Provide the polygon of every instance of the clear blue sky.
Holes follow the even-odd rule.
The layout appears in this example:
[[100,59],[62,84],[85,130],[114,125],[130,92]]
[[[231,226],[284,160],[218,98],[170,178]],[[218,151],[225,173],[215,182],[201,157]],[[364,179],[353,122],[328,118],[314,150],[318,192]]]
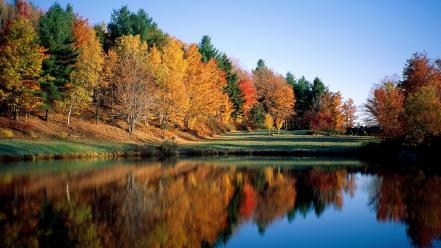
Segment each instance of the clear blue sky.
[[[57,0],[64,6],[68,3],[73,4],[74,10],[89,19],[91,23],[109,22],[112,9],[118,8],[123,4],[127,4],[130,9],[144,8],[164,31],[186,42],[199,42],[202,36],[206,34],[210,35],[215,46],[230,56],[239,60],[245,69],[253,69],[259,58],[265,59],[267,65],[283,75],[288,71],[292,71],[297,77],[304,75],[311,80],[317,75],[333,90],[340,90],[345,97],[352,97],[358,105],[364,103],[373,84],[378,83],[382,78],[395,74],[401,75],[406,60],[416,51],[426,51],[431,58],[441,58],[441,1],[427,1],[423,0],[407,1],[377,0],[356,1],[352,0],[340,1],[247,0],[188,0],[184,1],[158,0],[129,0],[125,1],[109,0],[102,1],[86,0]],[[49,0],[32,0],[38,6],[46,10],[54,2]]]

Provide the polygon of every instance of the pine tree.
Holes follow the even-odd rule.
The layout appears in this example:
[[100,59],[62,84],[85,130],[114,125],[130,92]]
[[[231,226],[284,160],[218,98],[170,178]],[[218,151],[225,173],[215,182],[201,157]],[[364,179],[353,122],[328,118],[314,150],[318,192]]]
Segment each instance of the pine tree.
[[39,35],[41,44],[48,49],[46,51],[47,57],[43,62],[43,71],[42,76],[46,78],[41,82],[42,94],[45,101],[44,107],[46,110],[46,120],[48,117],[48,111],[55,107],[56,101],[61,100],[66,92],[66,85],[70,79],[70,75],[73,69],[78,52],[74,48],[74,43],[73,26],[74,16],[72,6],[68,5],[65,10],[58,4],[54,4],[48,11],[47,13],[40,18],[39,25]]
[[205,63],[212,59],[218,59],[220,54],[220,53],[214,46],[211,42],[211,38],[207,35],[206,35],[204,36],[203,36],[201,41],[199,44],[199,52],[201,53],[202,57],[202,61]]
[[263,59],[259,59],[257,63],[257,66],[255,70],[253,71],[256,71],[257,73],[257,71],[262,69],[267,68],[266,65],[265,61]]
[[296,83],[296,80],[294,75],[292,74],[294,73],[288,72],[286,75],[285,79],[288,83],[289,84],[290,84],[293,88]]
[[231,102],[233,106],[234,110],[232,113],[232,117],[235,118],[241,117],[243,114],[243,110],[242,106],[244,102],[243,94],[240,88],[238,83],[239,79],[237,74],[233,70],[232,64],[226,54],[222,54],[217,61],[218,61],[218,66],[225,71],[227,82],[227,86],[225,87],[225,91],[228,95]]
[[139,35],[142,41],[146,41],[150,48],[154,46],[161,47],[165,45],[167,36],[159,29],[157,25],[144,9],[140,9],[136,14],[130,11],[127,6],[122,6],[119,10],[114,10],[111,16],[111,20],[108,26],[110,40],[114,43],[118,37],[126,35]]

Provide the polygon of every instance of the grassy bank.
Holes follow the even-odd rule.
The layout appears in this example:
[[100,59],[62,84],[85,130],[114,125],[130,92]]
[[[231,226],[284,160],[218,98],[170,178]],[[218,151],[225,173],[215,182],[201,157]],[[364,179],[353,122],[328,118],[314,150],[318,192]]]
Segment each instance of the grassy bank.
[[[178,153],[182,155],[203,155],[239,155],[284,156],[344,156],[357,155],[360,149],[364,144],[376,142],[376,138],[368,137],[334,136],[316,136],[308,135],[303,131],[283,131],[278,135],[274,134],[270,136],[266,130],[249,132],[245,131],[229,133],[212,138],[196,141],[184,142],[178,146]],[[0,160],[28,160],[51,159],[80,158],[89,158],[98,157],[107,158],[141,156],[146,155],[153,156],[157,152],[156,145],[152,144],[113,142],[107,142],[68,141],[51,140],[47,141],[36,141],[20,139],[4,139],[0,141]]]
[[129,157],[138,156],[151,152],[154,148],[150,146],[142,146],[134,144],[122,143],[85,142],[67,141],[37,141],[13,139],[0,140],[0,161],[15,160],[29,160],[52,159],[88,158],[92,158],[96,157],[103,158]]
[[378,142],[378,140],[372,137],[344,136],[319,136],[307,135],[305,131],[281,131],[280,135],[275,134],[269,135],[266,130],[258,130],[260,131],[246,132],[247,131],[229,133],[218,137],[188,144],[182,145],[179,152],[192,155],[275,155],[282,156],[297,155],[301,156],[312,155],[340,155],[357,154],[365,144]]

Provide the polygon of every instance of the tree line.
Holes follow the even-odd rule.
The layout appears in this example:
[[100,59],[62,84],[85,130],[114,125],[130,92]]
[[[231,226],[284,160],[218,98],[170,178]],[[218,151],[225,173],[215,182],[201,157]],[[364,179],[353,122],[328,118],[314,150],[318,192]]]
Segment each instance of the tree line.
[[91,26],[86,19],[75,13],[71,4],[64,8],[56,3],[45,13],[25,0],[17,0],[11,3],[0,0],[0,99],[2,112],[17,120],[22,116],[37,115],[49,120],[52,113],[64,113],[68,126],[72,121],[72,116],[111,123],[119,119],[127,122],[127,130],[132,134],[139,124],[154,124],[164,129],[171,128],[194,131],[199,134],[212,134],[238,128],[248,129],[263,128],[309,129],[315,132],[344,132],[355,125],[356,108],[352,99],[344,100],[340,92],[332,92],[317,76],[312,83],[302,76],[297,79],[290,71],[284,77],[267,66],[263,60],[259,60],[255,69],[249,72],[245,70],[213,45],[210,36],[204,36],[199,44],[186,44],[162,31],[145,10],[130,11],[127,5],[113,11],[110,22]]
[[397,80],[392,78],[387,78],[377,85],[373,87],[369,98],[365,106],[366,111],[369,115],[371,121],[375,124],[380,126],[382,136],[388,139],[392,139],[401,140],[406,143],[411,144],[430,144],[438,140],[441,132],[441,60],[432,61],[425,53],[415,53],[407,62],[403,70],[403,75],[401,80]]

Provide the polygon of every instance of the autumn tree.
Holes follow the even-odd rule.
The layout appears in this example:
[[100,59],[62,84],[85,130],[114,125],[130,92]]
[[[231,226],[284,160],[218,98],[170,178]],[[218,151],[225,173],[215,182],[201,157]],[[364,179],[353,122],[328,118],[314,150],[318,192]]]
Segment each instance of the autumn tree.
[[0,0],[0,34],[5,30],[10,23],[20,18],[24,18],[30,20],[33,25],[38,21],[38,19],[41,15],[41,10],[36,7],[32,4],[26,0],[20,0],[10,1]]
[[373,89],[369,98],[365,106],[367,112],[370,116],[376,122],[382,127],[384,136],[391,138],[395,138],[400,136],[404,134],[403,115],[404,94],[393,82],[387,81],[377,86]]
[[411,143],[421,143],[427,138],[433,136],[441,135],[441,99],[439,94],[440,88],[430,85],[428,86],[424,86],[418,89],[407,97],[405,101],[405,105],[406,125],[409,136],[408,138]]
[[68,5],[65,10],[60,5],[56,3],[39,19],[39,38],[41,45],[47,48],[46,53],[47,56],[43,62],[43,73],[44,79],[41,83],[42,95],[44,99],[44,107],[46,111],[46,121],[48,118],[48,111],[55,107],[56,102],[61,100],[66,91],[66,85],[70,80],[70,75],[74,67],[75,61],[78,54],[74,47],[75,38],[73,32],[73,26],[74,16],[72,6]]
[[[330,112],[330,114],[332,121],[332,129],[340,131],[344,129],[344,117],[342,109],[342,103],[343,105],[341,93],[338,91],[339,92],[331,93],[329,95],[329,99],[325,100],[325,102],[322,108],[322,110],[326,110]],[[328,94],[325,95],[328,96]]]
[[2,40],[0,48],[0,99],[9,107],[13,114],[16,120],[22,110],[27,113],[37,107],[41,102],[38,97],[39,86],[38,81],[39,80],[44,56],[43,52],[43,48],[38,45],[36,32],[30,20],[20,17],[9,25]]
[[118,112],[126,119],[128,126],[128,131],[131,135],[135,130],[135,128],[140,119],[151,110],[154,103],[154,94],[153,96],[154,85],[152,77],[148,69],[149,59],[147,48],[147,43],[141,41],[139,36],[128,35],[117,39],[116,46],[111,52],[116,54],[109,56],[117,61],[109,62],[114,65],[112,75],[112,80],[115,85],[115,95]]
[[281,75],[276,74],[270,69],[263,65],[258,65],[253,74],[253,82],[257,90],[258,99],[263,105],[266,111],[279,123],[283,123],[290,117],[294,114],[294,107],[295,99],[293,89],[285,80]]
[[346,129],[353,128],[357,117],[355,115],[357,110],[355,104],[354,106],[354,101],[350,98],[344,102],[342,107],[342,111],[344,119],[344,128]]
[[274,125],[274,121],[272,116],[269,114],[265,114],[264,119],[264,126],[268,131],[268,135],[271,135],[271,129],[272,129]]
[[199,44],[199,52],[201,53],[203,62],[207,62],[211,59],[216,59],[218,67],[223,70],[227,83],[224,89],[229,98],[232,105],[234,109],[231,113],[231,117],[235,119],[240,118],[243,114],[243,104],[244,100],[243,98],[243,94],[239,86],[239,79],[238,75],[235,71],[232,63],[229,57],[224,53],[219,52],[213,45],[209,36],[204,36]]
[[312,110],[307,112],[306,115],[310,122],[310,126],[312,130],[321,131],[343,131],[344,127],[344,115],[342,99],[340,92],[333,92],[327,91],[317,101],[318,105],[313,108]]
[[421,87],[429,85],[441,85],[441,73],[430,61],[426,54],[422,53],[416,53],[408,60],[403,72],[403,80],[399,85],[404,91],[406,95],[412,93],[416,91]]
[[80,111],[91,103],[94,91],[98,84],[102,71],[103,59],[101,47],[94,30],[88,25],[87,20],[77,17],[74,22],[73,30],[75,39],[75,48],[80,52],[75,64],[74,69],[70,76],[71,80],[67,88],[66,96],[63,102],[68,112],[67,117],[67,124],[70,125],[71,115],[73,111]]
[[273,87],[268,93],[263,102],[266,106],[269,113],[275,118],[276,126],[279,133],[282,126],[294,113],[294,107],[295,99],[293,89],[286,82],[281,76],[279,79],[275,81]]
[[202,62],[202,57],[198,50],[197,45],[193,44],[187,50],[185,56],[186,62],[188,64],[184,81],[189,102],[189,106],[184,117],[184,127],[192,129],[199,125],[206,125],[208,120],[209,119],[220,114],[222,107],[224,94],[223,90],[226,84],[223,72],[217,67],[216,61],[212,59],[206,63]]
[[253,84],[251,80],[245,79],[244,79],[239,82],[239,86],[243,94],[244,103],[243,104],[243,110],[244,114],[248,114],[251,108],[257,101],[256,97],[257,91]]
[[189,99],[186,91],[186,87],[184,81],[187,70],[187,63],[184,58],[183,46],[181,42],[173,38],[169,38],[161,51],[155,47],[151,48],[149,68],[154,77],[156,86],[156,93],[158,100],[157,113],[160,119],[161,126],[165,129],[170,125],[175,125],[182,126],[184,123],[184,118],[189,106]]

